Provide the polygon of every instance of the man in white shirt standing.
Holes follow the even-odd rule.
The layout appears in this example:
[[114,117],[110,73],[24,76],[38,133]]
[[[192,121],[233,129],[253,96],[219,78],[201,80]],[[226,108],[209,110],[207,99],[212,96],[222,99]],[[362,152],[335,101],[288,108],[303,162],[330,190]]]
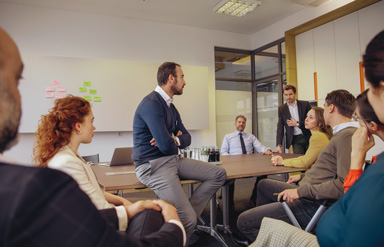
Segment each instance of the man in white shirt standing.
[[[244,130],[246,126],[246,117],[242,115],[238,115],[235,119],[235,123],[236,131],[225,136],[221,148],[221,155],[234,155],[254,153],[254,152],[266,154],[271,156],[272,152],[271,149],[266,147],[252,134],[245,133]],[[229,202],[230,212],[234,212],[234,181],[229,187]],[[249,203],[253,206],[252,202],[255,202],[256,198],[256,194],[252,192],[252,196]],[[262,178],[266,178],[266,176],[261,176],[256,178],[255,189],[257,184]]]
[[286,147],[288,150],[291,145],[293,146],[293,152],[296,154],[304,154],[308,148],[309,144],[309,140],[311,136],[311,132],[305,128],[305,120],[307,112],[311,109],[311,107],[308,101],[304,101],[296,100],[296,88],[292,85],[288,85],[284,87],[284,96],[286,100],[286,104],[279,106],[278,111],[277,135],[276,140],[277,152],[281,153],[282,151],[281,147],[283,142],[284,134],[284,128],[285,130]]

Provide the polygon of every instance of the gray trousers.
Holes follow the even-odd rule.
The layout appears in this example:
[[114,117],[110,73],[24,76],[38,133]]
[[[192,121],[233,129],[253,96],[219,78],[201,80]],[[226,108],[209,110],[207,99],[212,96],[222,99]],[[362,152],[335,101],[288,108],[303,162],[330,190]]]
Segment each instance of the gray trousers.
[[[185,158],[181,158],[177,155],[173,155],[156,159],[141,165],[136,168],[136,175],[140,182],[153,190],[160,199],[172,201],[177,209],[179,217],[186,230],[188,240],[196,226],[198,217],[199,217],[212,196],[226,181],[226,172],[223,168],[204,162]],[[202,182],[195,190],[191,198],[189,200],[181,185],[180,180],[197,180]]]
[[[258,235],[263,218],[266,217],[282,220],[288,223],[291,223],[281,203],[277,201],[277,195],[272,195],[275,193],[279,193],[286,189],[293,189],[298,187],[298,186],[271,179],[262,179],[257,186],[257,194],[256,207],[242,213],[238,218],[237,225],[239,230],[248,238],[252,241],[254,241]],[[307,200],[303,200],[299,198],[293,202],[288,204],[301,226],[305,226],[307,225],[319,206],[316,204]]]

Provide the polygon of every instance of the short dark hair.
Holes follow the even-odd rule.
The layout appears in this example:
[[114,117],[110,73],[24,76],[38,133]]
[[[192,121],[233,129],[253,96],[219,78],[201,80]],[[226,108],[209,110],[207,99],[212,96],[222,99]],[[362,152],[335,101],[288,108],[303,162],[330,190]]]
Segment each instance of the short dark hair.
[[332,104],[336,106],[340,114],[351,119],[356,107],[356,100],[354,96],[346,90],[341,89],[339,90],[335,90],[327,94],[325,101],[327,105],[331,105]]
[[170,74],[171,76],[171,73],[174,77],[178,76],[176,74],[176,66],[181,67],[179,64],[172,62],[166,62],[162,64],[158,69],[157,77],[158,85],[162,85],[166,84],[167,81]]
[[296,87],[292,85],[287,85],[283,88],[283,92],[284,91],[292,90],[295,95],[296,93]]
[[376,123],[377,125],[382,126],[384,125],[383,123],[381,123],[374,111],[370,103],[369,103],[367,95],[368,89],[357,96],[356,101],[358,109],[359,114],[362,120],[368,123],[372,121]]
[[246,123],[246,119],[247,120],[245,116],[241,115],[238,115],[237,117],[236,115],[235,122],[237,122],[238,118],[243,118],[245,121]]
[[382,31],[374,37],[370,42],[367,47],[364,55],[363,56],[363,65],[365,69],[365,76],[367,80],[371,83],[373,87],[378,87],[380,82],[380,81],[384,81],[384,31]]

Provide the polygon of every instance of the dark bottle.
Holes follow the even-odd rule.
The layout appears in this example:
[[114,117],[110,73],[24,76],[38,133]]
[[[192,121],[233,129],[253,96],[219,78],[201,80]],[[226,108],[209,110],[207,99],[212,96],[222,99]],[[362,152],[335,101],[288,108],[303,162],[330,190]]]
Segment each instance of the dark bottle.
[[216,162],[220,161],[220,154],[218,146],[216,146],[215,149],[215,160]]

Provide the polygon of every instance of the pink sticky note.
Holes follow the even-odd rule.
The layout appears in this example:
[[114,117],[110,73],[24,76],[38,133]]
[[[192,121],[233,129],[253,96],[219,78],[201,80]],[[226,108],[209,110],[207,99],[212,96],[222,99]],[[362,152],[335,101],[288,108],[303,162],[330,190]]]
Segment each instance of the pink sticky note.
[[54,92],[55,90],[55,88],[50,86],[49,86],[47,87],[46,88],[46,92]]
[[58,92],[66,92],[66,87],[58,87]]
[[45,96],[47,98],[54,98],[54,93],[46,93]]
[[52,80],[52,85],[59,85],[60,84],[60,80]]
[[56,94],[55,97],[57,99],[59,99],[64,98],[64,94]]

